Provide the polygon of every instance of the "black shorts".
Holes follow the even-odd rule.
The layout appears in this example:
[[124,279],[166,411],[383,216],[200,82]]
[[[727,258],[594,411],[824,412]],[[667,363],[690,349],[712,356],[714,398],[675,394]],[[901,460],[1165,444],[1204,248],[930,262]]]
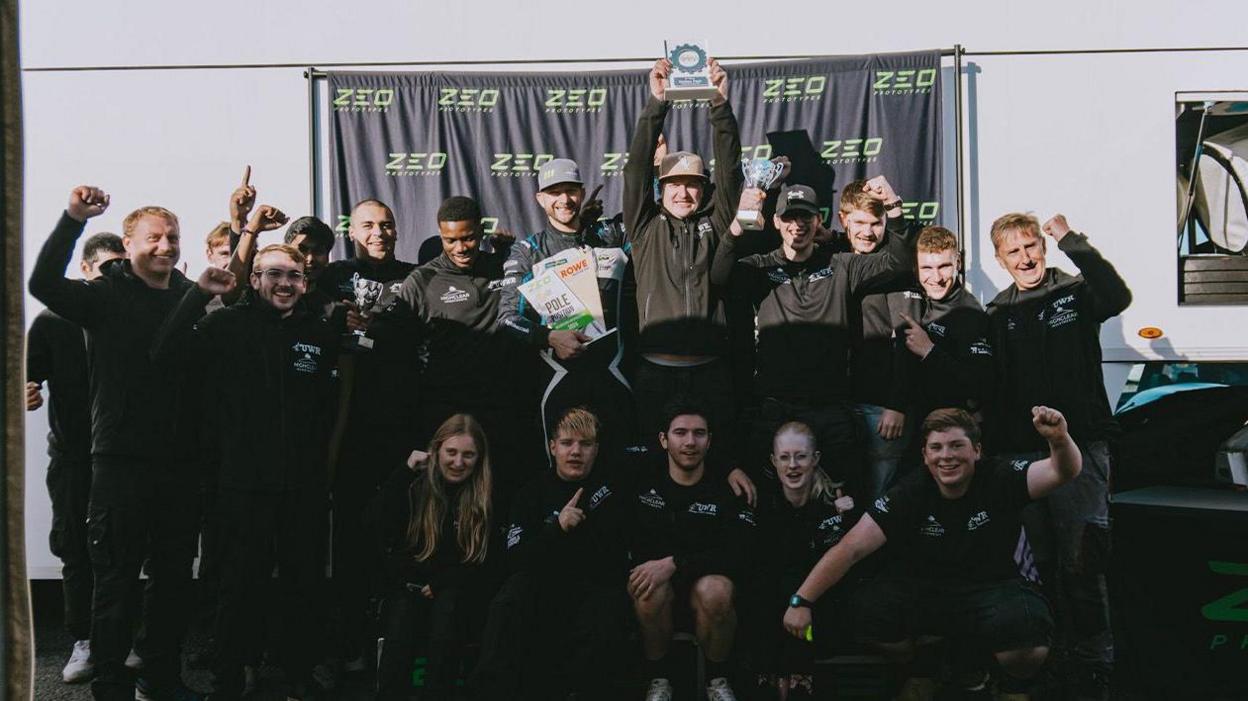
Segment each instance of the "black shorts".
[[1053,623],[1048,602],[1033,585],[1021,579],[986,582],[935,582],[906,578],[877,578],[858,588],[854,595],[855,629],[860,639],[867,642],[895,643],[921,635],[933,635],[969,641],[993,653],[1049,645]]

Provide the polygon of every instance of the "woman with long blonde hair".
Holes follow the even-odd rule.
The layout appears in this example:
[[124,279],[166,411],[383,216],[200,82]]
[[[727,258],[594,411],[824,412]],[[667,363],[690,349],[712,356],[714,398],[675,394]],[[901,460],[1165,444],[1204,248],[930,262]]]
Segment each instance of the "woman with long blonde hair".
[[383,637],[378,666],[378,699],[407,699],[412,693],[411,675],[418,647],[426,652],[423,699],[448,699],[459,669],[460,655],[489,600],[488,581],[483,569],[490,553],[492,479],[488,443],[482,427],[470,414],[456,414],[440,424],[425,453],[414,453],[407,469],[398,469],[382,489],[377,516],[387,565],[387,592],[382,614]]

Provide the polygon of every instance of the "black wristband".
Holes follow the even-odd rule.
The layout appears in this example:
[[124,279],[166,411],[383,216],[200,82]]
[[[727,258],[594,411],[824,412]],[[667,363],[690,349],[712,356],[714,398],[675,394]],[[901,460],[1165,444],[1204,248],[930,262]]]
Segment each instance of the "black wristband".
[[899,199],[884,204],[884,210],[889,211],[903,207],[903,200]]
[[813,602],[810,601],[795,593],[789,598],[789,608],[813,608]]

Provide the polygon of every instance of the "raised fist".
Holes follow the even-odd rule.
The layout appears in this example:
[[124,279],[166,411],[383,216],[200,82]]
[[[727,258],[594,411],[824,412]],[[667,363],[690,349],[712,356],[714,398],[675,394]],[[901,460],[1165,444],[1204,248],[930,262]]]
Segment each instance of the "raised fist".
[[672,65],[670,60],[666,58],[662,58],[656,61],[649,74],[649,85],[652,96],[657,100],[662,101],[665,99],[666,81],[670,74]]
[[1054,215],[1043,224],[1042,231],[1053,238],[1056,242],[1060,242],[1065,235],[1071,231],[1066,219],[1061,213]]
[[710,70],[710,77],[712,84],[717,90],[717,96],[711,99],[712,104],[717,105],[722,104],[727,101],[728,79],[726,71],[722,68],[717,60],[712,58],[708,62],[708,66]]
[[280,227],[288,222],[288,217],[278,209],[269,205],[260,205],[247,223],[247,229],[255,234],[276,229]]
[[1054,443],[1069,438],[1067,424],[1063,415],[1057,410],[1043,406],[1036,406],[1032,408],[1033,424],[1038,433],[1050,443]]
[[108,207],[110,199],[109,195],[99,188],[91,186],[78,186],[71,191],[67,211],[70,217],[80,222],[84,222],[93,217],[101,215]]
[[874,199],[886,203],[896,201],[898,197],[892,186],[882,174],[867,180],[862,190]]
[[599,194],[602,189],[603,185],[598,185],[586,199],[582,205],[579,214],[579,224],[580,232],[582,233],[594,225],[603,214],[604,206]]
[[234,289],[236,282],[236,276],[226,269],[209,266],[199,277],[196,284],[204,292],[214,296],[227,294]]
[[242,227],[255,202],[256,190],[249,182],[251,171],[251,167],[247,165],[244,172],[241,185],[233,191],[230,197],[230,210],[231,222]]

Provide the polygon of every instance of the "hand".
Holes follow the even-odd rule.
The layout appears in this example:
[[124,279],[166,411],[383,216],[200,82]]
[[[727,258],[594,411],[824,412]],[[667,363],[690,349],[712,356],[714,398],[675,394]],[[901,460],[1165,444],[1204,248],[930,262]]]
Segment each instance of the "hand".
[[604,209],[603,201],[598,197],[603,185],[598,185],[584,202],[581,207],[579,215],[579,232],[583,232],[592,226],[602,217]]
[[786,181],[792,171],[792,162],[788,156],[778,156],[771,159],[772,163],[777,163],[781,165],[782,169],[779,175],[773,183],[772,188],[778,188],[780,184]]
[[256,194],[256,189],[249,183],[251,171],[251,165],[245,167],[241,185],[231,193],[229,206],[230,210],[231,224],[238,229],[242,229],[255,202]]
[[888,440],[894,440],[901,437],[905,426],[905,414],[891,409],[884,409],[881,415],[877,431],[881,438]]
[[32,382],[26,382],[26,411],[34,411],[40,408],[43,404],[43,399],[41,395],[41,391],[42,387],[40,383]]
[[670,556],[662,559],[647,561],[633,568],[630,572],[628,587],[630,595],[637,599],[646,599],[660,587],[667,583],[675,571],[675,564]]
[[1051,444],[1061,443],[1069,439],[1067,423],[1060,411],[1044,406],[1034,406],[1032,410],[1033,424],[1037,432]]
[[369,327],[370,321],[369,317],[365,314],[359,311],[356,304],[348,301],[345,305],[347,309],[345,321],[348,332],[360,331],[358,332],[366,333]]
[[510,229],[502,227],[497,227],[494,232],[490,235],[490,241],[495,250],[501,247],[504,247],[515,243],[516,237]]
[[288,217],[278,209],[269,205],[260,205],[247,223],[245,228],[255,234],[273,230],[281,227],[289,221]]
[[726,72],[721,66],[717,60],[712,58],[708,62],[708,66],[710,70],[710,78],[713,86],[717,89],[718,94],[710,100],[713,105],[719,105],[727,102],[728,84],[728,77]]
[[214,296],[227,294],[235,288],[236,278],[234,274],[228,270],[210,266],[201,273],[196,283],[199,288],[206,293]]
[[822,218],[817,217],[813,238],[816,243],[827,243],[832,241],[834,237],[833,231],[824,226]]
[[835,492],[835,496],[834,505],[838,512],[838,514],[842,514],[852,510],[854,507],[854,501],[852,497],[843,494],[843,490],[838,488]]
[[571,330],[557,330],[549,332],[548,345],[552,348],[559,359],[565,360],[579,356],[584,351],[585,345],[592,339],[581,331]]
[[654,65],[649,74],[649,84],[651,95],[657,100],[662,101],[665,99],[666,81],[670,74],[672,65],[670,60],[666,58],[660,58]]
[[741,468],[734,468],[729,474],[727,480],[735,495],[739,497],[744,496],[750,506],[755,506],[757,499],[757,493],[756,486]]
[[422,586],[420,590],[421,595],[428,599],[433,599],[434,595],[430,585],[426,584],[427,585]]
[[1071,230],[1064,215],[1059,213],[1047,220],[1042,226],[1042,231],[1052,237],[1058,244]]
[[812,613],[810,608],[804,607],[793,608],[789,607],[786,611],[783,617],[783,626],[788,633],[800,639],[805,640],[805,632],[812,622]]
[[578,526],[585,518],[584,511],[576,506],[583,495],[584,488],[578,488],[570,500],[561,510],[558,515],[558,522],[561,529],[565,532],[569,532]]
[[738,211],[745,210],[761,211],[763,207],[766,197],[765,193],[762,189],[755,187],[744,187],[738,200]]
[[84,222],[91,218],[102,214],[109,206],[110,196],[99,188],[91,186],[78,186],[71,191],[68,205],[66,211],[70,217],[80,222]]
[[908,350],[921,359],[925,359],[935,346],[929,335],[919,323],[905,313],[900,314],[907,326],[904,331],[905,337],[905,344]]
[[417,472],[422,470],[427,462],[429,455],[427,452],[419,450],[413,450],[406,461],[408,468]]
[[883,175],[879,175],[866,181],[863,188],[866,193],[874,199],[887,203],[899,199],[891,185]]

